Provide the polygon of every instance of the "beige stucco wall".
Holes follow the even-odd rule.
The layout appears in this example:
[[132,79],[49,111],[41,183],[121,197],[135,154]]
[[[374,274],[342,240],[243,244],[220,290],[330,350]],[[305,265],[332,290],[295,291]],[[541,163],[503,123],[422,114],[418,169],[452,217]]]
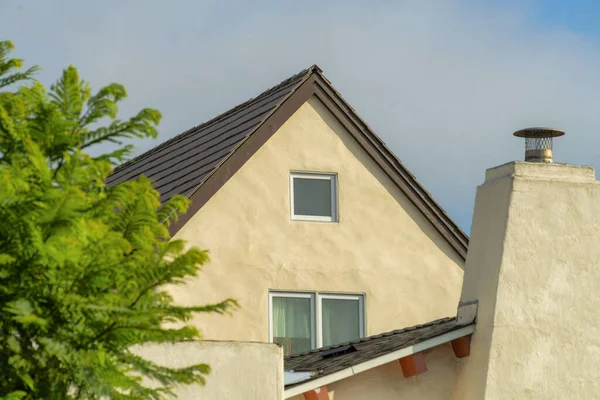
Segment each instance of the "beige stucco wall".
[[600,297],[596,296],[600,282],[600,187],[591,168],[556,164],[545,165],[516,162],[489,170],[485,184],[478,189],[473,223],[472,236],[465,272],[465,283],[462,293],[462,300],[480,300],[477,329],[473,338],[471,354],[460,370],[455,399],[600,399]]
[[[237,298],[242,308],[231,317],[199,315],[192,320],[210,339],[268,341],[268,289],[365,293],[366,297],[366,331],[368,335],[455,315],[461,287],[463,262],[418,211],[402,194],[322,105],[313,97],[299,109],[274,135],[208,202],[175,236],[199,247],[209,249],[212,261],[197,278],[171,292],[177,302],[188,305],[215,302],[227,297]],[[289,171],[333,172],[338,174],[339,223],[290,221]]]
[[133,350],[145,358],[164,366],[179,368],[199,364],[208,364],[211,368],[211,372],[206,378],[205,386],[189,385],[178,387],[174,390],[177,400],[217,399],[240,400],[252,400],[256,399],[275,400],[283,400],[283,350],[275,344],[259,343],[217,341],[204,341],[202,342],[189,342],[164,345],[158,344],[139,347]]
[[[450,344],[447,343],[424,352],[428,372],[409,378],[404,378],[399,361],[394,361],[347,378],[331,384],[327,386],[330,400],[439,400],[451,400],[455,381],[457,360],[454,355]],[[304,400],[303,394],[289,398],[291,400]]]

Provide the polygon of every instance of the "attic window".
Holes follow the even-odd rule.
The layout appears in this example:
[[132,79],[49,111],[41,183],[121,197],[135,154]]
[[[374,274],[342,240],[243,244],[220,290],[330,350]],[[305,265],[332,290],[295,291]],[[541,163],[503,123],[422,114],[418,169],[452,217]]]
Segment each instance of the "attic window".
[[314,221],[333,222],[337,222],[337,207],[336,174],[303,173],[293,172],[290,177],[291,220],[297,220]]

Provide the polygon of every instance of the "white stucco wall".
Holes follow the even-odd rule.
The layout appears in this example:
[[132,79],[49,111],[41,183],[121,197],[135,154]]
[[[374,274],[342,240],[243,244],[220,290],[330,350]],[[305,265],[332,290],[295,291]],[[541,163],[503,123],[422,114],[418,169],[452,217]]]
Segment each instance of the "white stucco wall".
[[410,400],[414,399],[427,400],[450,400],[455,378],[456,359],[449,343],[448,343],[424,352],[428,372],[409,378],[404,378],[399,361],[392,362],[345,379],[329,386],[331,400]]
[[204,341],[202,342],[189,342],[166,345],[162,344],[148,345],[136,348],[136,352],[149,360],[168,367],[180,368],[197,364],[208,364],[211,368],[211,372],[206,378],[205,386],[192,385],[180,386],[174,392],[178,400],[216,399],[239,400],[281,400],[283,396],[283,350],[275,344],[259,343],[214,341]]
[[[454,315],[460,292],[463,262],[427,221],[392,183],[318,100],[312,97],[274,135],[208,202],[175,236],[199,247],[209,249],[211,260],[199,277],[171,292],[177,303],[191,305],[215,302],[227,297],[237,298],[242,308],[231,317],[198,315],[192,321],[210,339],[268,341],[268,294],[270,289],[365,293],[366,297],[366,334],[370,335]],[[338,174],[339,223],[290,221],[289,177],[290,171],[334,172]]]
[[478,299],[480,303],[476,334],[473,338],[471,353],[460,372],[455,398],[468,400],[533,399],[594,399],[600,397],[600,298],[595,295],[600,285],[600,186],[595,179],[593,168],[557,164],[538,164],[515,162],[487,171],[486,183],[478,188],[470,247],[466,265],[462,299],[466,301]]

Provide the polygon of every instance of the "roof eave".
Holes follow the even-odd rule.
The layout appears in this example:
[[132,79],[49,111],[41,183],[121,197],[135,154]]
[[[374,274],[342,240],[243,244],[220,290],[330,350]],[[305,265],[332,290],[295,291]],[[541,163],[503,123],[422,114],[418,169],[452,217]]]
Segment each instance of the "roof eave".
[[475,331],[475,324],[470,324],[459,329],[437,336],[416,344],[372,359],[368,361],[357,364],[353,366],[309,381],[304,383],[297,384],[284,390],[284,398],[287,399],[301,394],[344,379],[354,375],[377,367],[382,365],[438,346],[451,341],[474,333]]

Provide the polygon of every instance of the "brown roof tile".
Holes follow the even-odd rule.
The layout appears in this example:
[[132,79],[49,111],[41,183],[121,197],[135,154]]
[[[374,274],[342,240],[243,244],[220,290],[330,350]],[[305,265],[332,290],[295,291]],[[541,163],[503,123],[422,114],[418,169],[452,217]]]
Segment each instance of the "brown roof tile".
[[306,77],[312,69],[306,69],[282,82],[278,85],[220,115],[165,142],[118,167],[108,178],[106,184],[112,185],[144,175],[153,181],[155,189],[159,191],[161,203],[177,194],[189,196],[203,181],[252,131],[269,117],[272,112]]

